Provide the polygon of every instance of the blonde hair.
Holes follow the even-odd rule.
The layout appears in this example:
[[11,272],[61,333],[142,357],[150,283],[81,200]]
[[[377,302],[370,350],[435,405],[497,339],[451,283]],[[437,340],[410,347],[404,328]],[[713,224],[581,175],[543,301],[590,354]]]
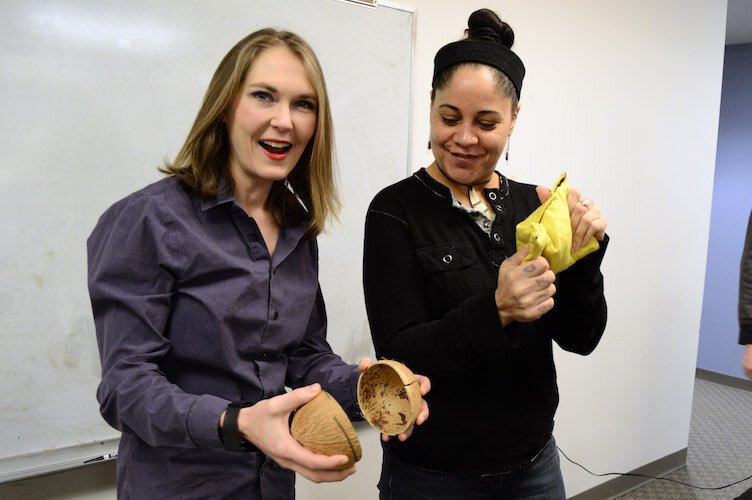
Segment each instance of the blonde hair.
[[341,205],[336,183],[333,162],[334,149],[333,124],[324,76],[318,60],[309,44],[295,33],[267,28],[252,33],[238,42],[223,58],[212,77],[200,108],[184,144],[172,163],[166,161],[160,171],[177,177],[199,195],[205,197],[216,195],[222,178],[226,179],[232,191],[235,183],[229,173],[229,139],[224,117],[237,95],[256,57],[266,49],[283,45],[299,58],[307,73],[317,99],[316,126],[313,136],[287,180],[308,209],[307,214],[282,182],[274,182],[267,200],[282,227],[288,227],[307,220],[307,237],[314,237],[322,232],[329,218],[336,218]]

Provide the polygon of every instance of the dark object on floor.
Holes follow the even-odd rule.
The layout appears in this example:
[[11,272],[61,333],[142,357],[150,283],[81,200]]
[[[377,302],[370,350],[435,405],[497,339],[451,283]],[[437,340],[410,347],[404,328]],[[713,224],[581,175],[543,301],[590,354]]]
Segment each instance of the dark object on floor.
[[734,499],[736,500],[752,500],[752,488],[750,488],[750,489],[746,491],[739,496]]

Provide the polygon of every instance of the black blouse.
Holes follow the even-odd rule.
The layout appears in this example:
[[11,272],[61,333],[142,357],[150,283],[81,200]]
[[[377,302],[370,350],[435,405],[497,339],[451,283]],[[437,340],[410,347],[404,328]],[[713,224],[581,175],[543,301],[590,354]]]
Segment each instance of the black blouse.
[[601,248],[558,275],[554,309],[536,321],[501,326],[494,298],[500,262],[515,251],[515,227],[540,205],[534,186],[504,179],[509,191],[503,198],[489,238],[468,213],[453,207],[450,191],[422,169],[409,178],[384,189],[372,201],[366,219],[364,255],[364,287],[368,315],[377,356],[400,360],[414,371],[431,377],[432,389],[426,398],[432,415],[403,444],[391,439],[387,445],[406,462],[434,470],[451,471],[466,470],[481,473],[504,472],[529,462],[550,439],[558,397],[551,341],[555,340],[563,349],[587,355],[596,347],[606,326],[606,309],[602,275],[599,269],[609,238],[602,241]]

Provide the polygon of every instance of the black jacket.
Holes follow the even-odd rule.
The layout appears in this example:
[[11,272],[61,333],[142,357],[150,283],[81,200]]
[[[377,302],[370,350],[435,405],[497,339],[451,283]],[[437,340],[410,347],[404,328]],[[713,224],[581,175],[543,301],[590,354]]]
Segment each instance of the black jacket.
[[739,321],[740,325],[739,344],[752,344],[752,212],[747,227],[746,237],[740,265],[739,308]]
[[[508,183],[508,194],[502,198],[489,237],[466,212],[452,206],[451,192],[422,169],[412,176],[381,191],[371,203],[366,220],[364,259],[364,285],[367,310],[377,356],[400,360],[414,371],[431,377],[432,389],[427,398],[431,417],[403,444],[391,439],[388,445],[403,460],[428,469],[450,471],[501,472],[529,462],[550,439],[559,398],[552,352],[552,338],[565,350],[588,355],[598,344],[606,325],[606,304],[603,292],[603,278],[599,270],[608,239],[601,243],[601,248],[558,275],[554,309],[537,321],[501,326],[494,299],[499,262],[515,252],[515,226],[540,205],[534,186],[503,179],[502,186]],[[485,191],[489,199],[499,199],[499,192]],[[500,259],[494,256],[499,247],[503,252]]]

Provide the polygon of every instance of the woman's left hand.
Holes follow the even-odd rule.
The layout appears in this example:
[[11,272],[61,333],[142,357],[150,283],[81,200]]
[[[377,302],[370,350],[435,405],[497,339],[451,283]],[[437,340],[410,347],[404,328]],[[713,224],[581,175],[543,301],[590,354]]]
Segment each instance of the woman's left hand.
[[[421,409],[418,414],[414,423],[403,433],[396,436],[399,441],[404,441],[409,438],[415,425],[421,425],[429,417],[429,410],[425,399],[423,399]],[[423,375],[415,374],[417,380],[419,384],[421,395],[424,396],[429,392],[431,387],[430,380]],[[358,366],[358,368],[362,374],[374,361],[369,358],[365,357],[360,359]],[[389,440],[390,436],[382,433],[382,441],[386,442]]]
[[[567,201],[572,225],[572,251],[587,243],[593,235],[599,241],[604,240],[607,222],[597,205],[592,199],[586,198],[582,198],[581,194],[575,189],[570,188],[568,191]],[[550,190],[542,186],[537,186],[536,191],[541,202],[544,203],[550,195]]]

